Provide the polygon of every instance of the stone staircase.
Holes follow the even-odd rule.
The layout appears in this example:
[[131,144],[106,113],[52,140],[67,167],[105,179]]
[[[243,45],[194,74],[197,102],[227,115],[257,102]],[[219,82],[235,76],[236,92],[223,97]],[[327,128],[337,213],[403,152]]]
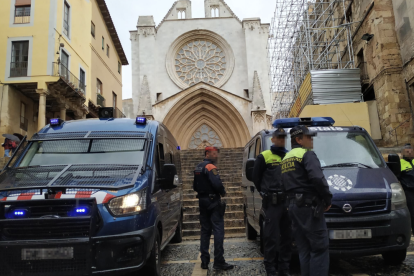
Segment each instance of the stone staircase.
[[[243,158],[243,148],[234,148],[232,149],[221,149],[220,154],[220,159],[217,165],[222,180],[226,189],[227,195],[224,199],[227,204],[225,219],[225,232],[226,236],[235,236],[242,235],[244,231],[243,196],[241,189],[242,164]],[[200,235],[199,213],[198,200],[192,186],[194,177],[193,171],[198,163],[202,162],[204,155],[204,150],[187,150],[181,152],[181,162],[182,170],[184,210],[183,233],[185,237],[189,238],[193,237],[198,239]]]

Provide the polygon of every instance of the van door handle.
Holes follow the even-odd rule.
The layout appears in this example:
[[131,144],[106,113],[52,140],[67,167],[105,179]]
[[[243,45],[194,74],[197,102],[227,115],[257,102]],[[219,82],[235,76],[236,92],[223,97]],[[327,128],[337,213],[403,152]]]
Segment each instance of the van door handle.
[[255,189],[255,187],[254,186],[250,186],[250,191],[253,193]]

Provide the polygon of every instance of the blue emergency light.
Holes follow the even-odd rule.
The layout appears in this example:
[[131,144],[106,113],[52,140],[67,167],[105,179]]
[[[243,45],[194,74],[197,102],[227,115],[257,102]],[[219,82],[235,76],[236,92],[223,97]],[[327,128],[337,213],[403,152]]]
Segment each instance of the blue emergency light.
[[315,126],[331,126],[336,123],[335,122],[331,117],[314,117],[310,118],[292,118],[278,119],[273,122],[273,127],[276,128],[290,128],[294,127],[298,125]]
[[25,215],[25,211],[21,210],[22,211],[15,211],[14,214],[16,216],[24,216]]
[[14,219],[21,218],[26,218],[28,214],[28,211],[25,209],[13,209],[15,210],[11,210],[6,217],[9,218],[13,219],[14,217]]
[[53,126],[59,126],[64,122],[63,120],[58,118],[53,118],[55,119],[50,119],[50,125]]
[[136,124],[139,125],[145,125],[147,123],[147,119],[144,117],[137,117],[136,120]]
[[72,217],[80,216],[84,216],[89,215],[90,211],[89,207],[85,206],[78,206],[70,211],[68,215]]
[[177,150],[179,150],[180,152],[181,148],[180,146],[179,146],[177,146]]

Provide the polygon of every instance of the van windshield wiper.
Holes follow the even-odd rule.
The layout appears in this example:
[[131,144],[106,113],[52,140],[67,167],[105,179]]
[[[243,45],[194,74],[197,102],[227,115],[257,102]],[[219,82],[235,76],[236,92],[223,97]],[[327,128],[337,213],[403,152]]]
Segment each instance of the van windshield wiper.
[[346,163],[342,163],[334,164],[326,166],[321,167],[323,168],[327,168],[338,167],[348,167],[359,166],[363,166],[363,167],[372,169],[373,167],[370,166],[362,163],[356,162],[348,162]]

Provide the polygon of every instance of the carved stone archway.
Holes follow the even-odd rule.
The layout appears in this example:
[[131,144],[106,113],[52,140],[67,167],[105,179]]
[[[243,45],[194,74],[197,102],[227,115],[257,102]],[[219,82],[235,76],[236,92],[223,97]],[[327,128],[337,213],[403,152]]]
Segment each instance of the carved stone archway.
[[229,148],[244,147],[250,138],[250,134],[247,125],[238,111],[231,103],[221,96],[214,92],[203,89],[198,89],[179,100],[171,109],[166,116],[163,122],[173,134],[182,149],[188,149],[194,134],[204,125],[206,125],[217,134],[221,143],[223,148]]

